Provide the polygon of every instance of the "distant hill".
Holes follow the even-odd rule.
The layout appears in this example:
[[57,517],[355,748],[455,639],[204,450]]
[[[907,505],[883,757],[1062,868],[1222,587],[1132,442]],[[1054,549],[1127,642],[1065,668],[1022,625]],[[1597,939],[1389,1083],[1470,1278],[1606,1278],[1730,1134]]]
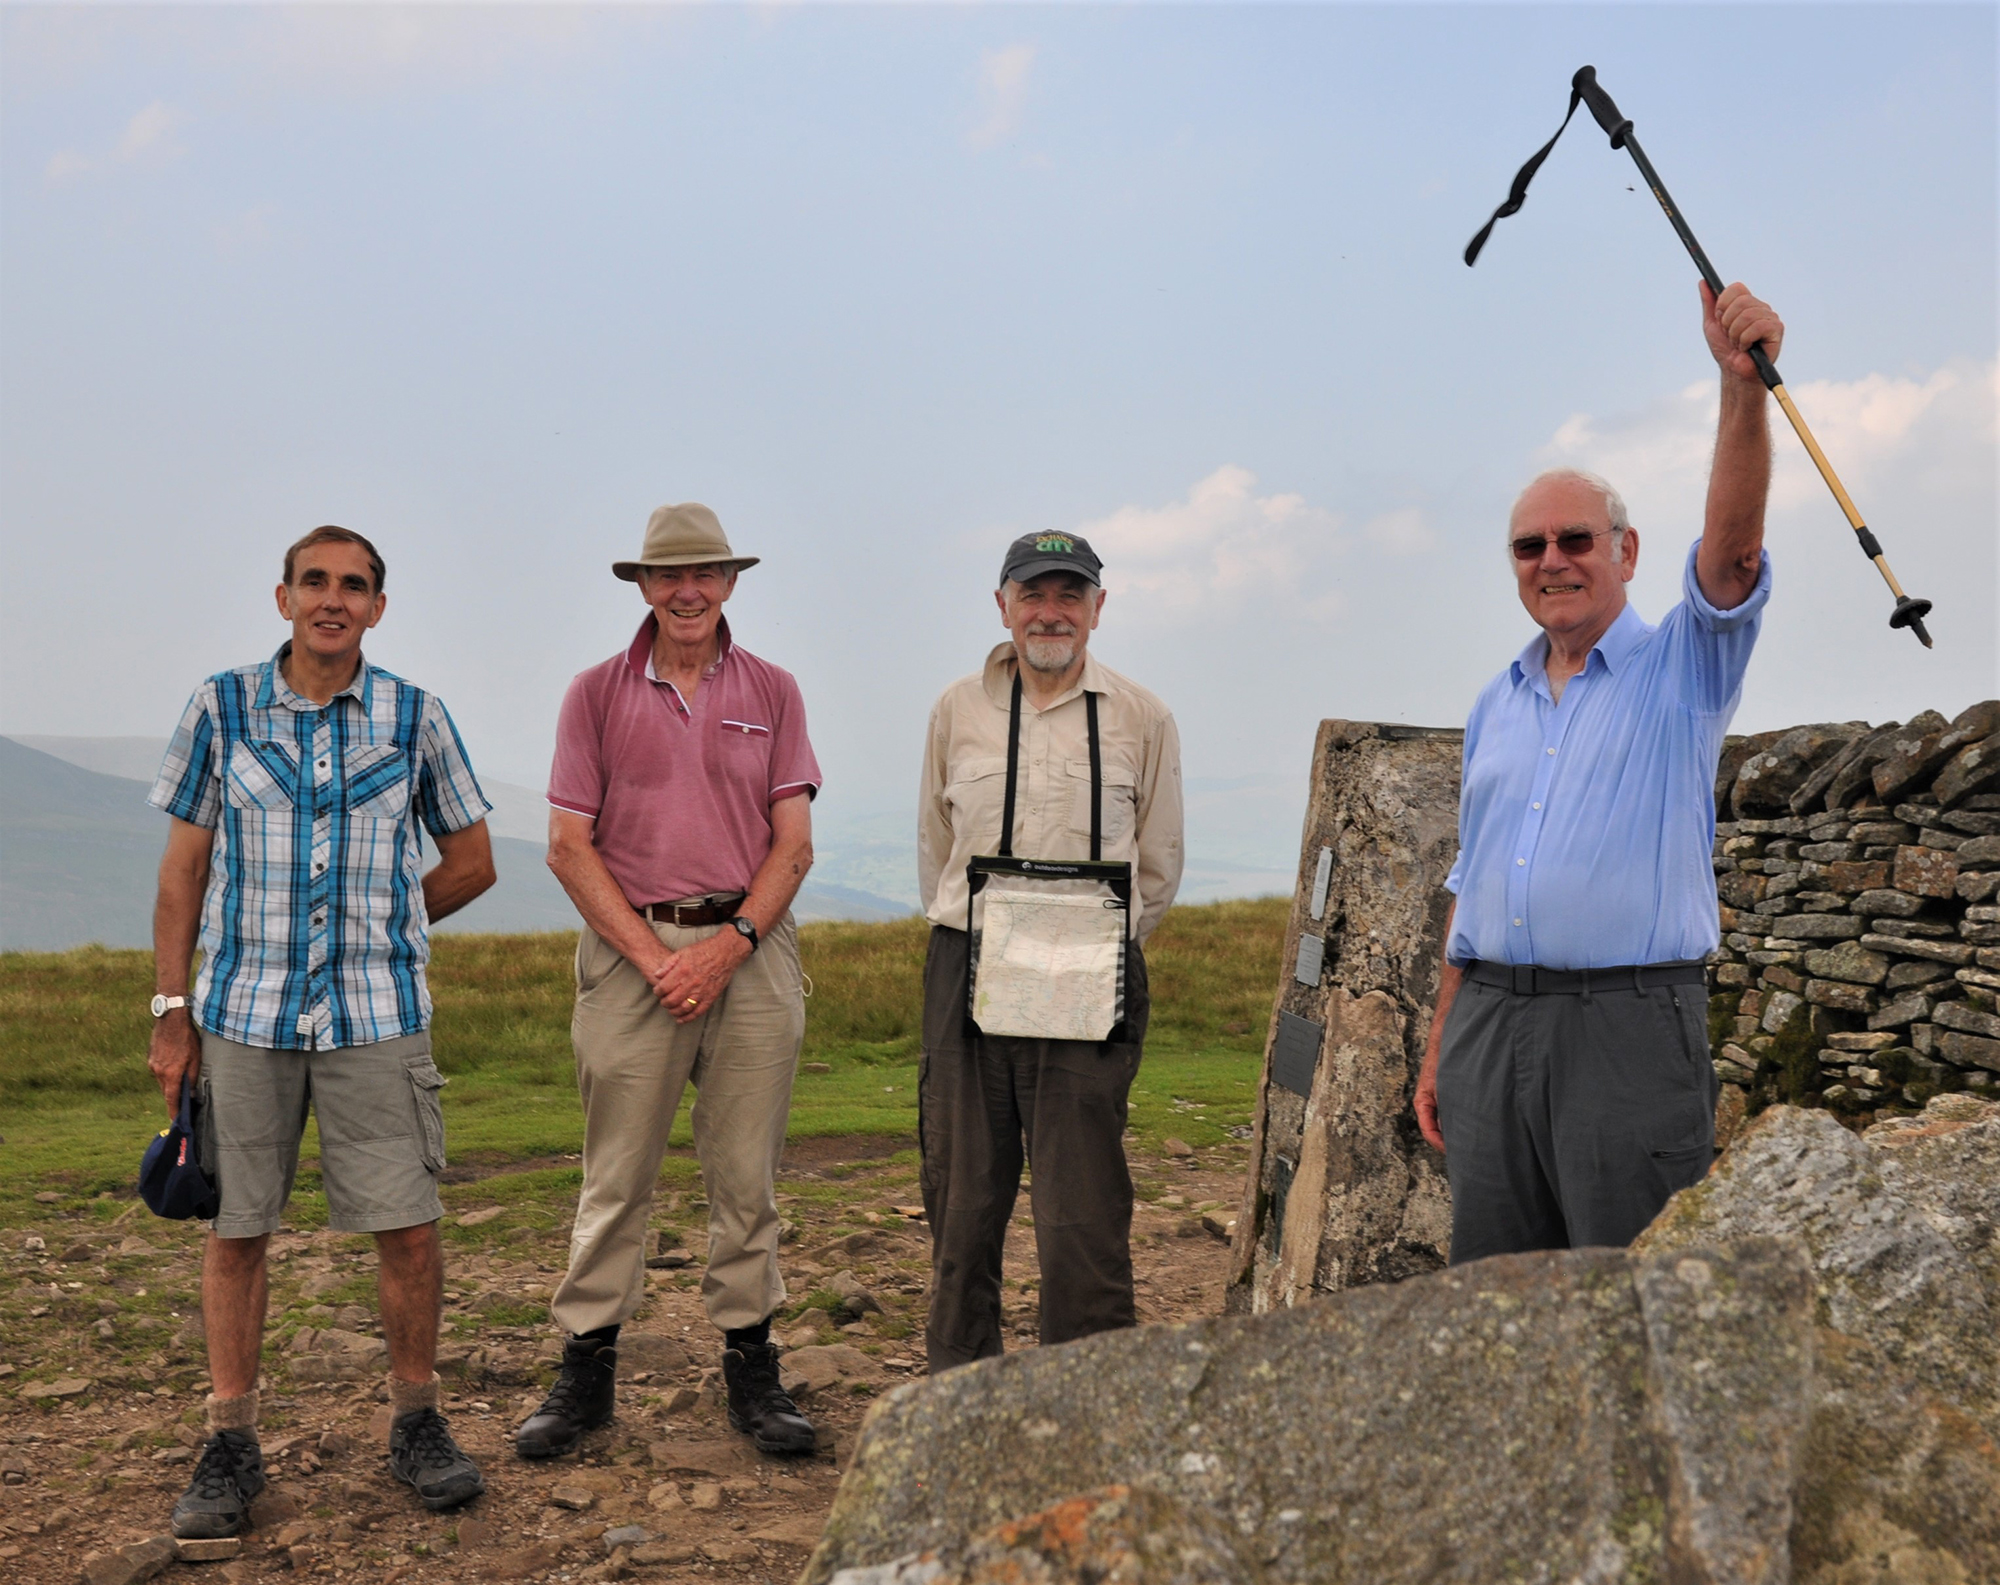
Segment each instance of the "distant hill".
[[[155,739],[37,739],[41,743],[62,745],[103,765],[138,771],[145,779],[107,773],[0,736],[0,950],[59,950],[94,941],[109,946],[148,947],[158,863],[165,843],[166,817],[146,806],[145,797],[165,744]],[[544,842],[496,834],[493,845],[498,881],[488,893],[438,926],[439,933],[507,933],[576,929],[579,918],[544,862]],[[911,909],[894,899],[809,879],[793,909],[800,920],[881,920],[905,916]],[[526,789],[508,788],[509,798],[494,797],[497,808],[514,815],[510,829],[521,830],[541,801]]]

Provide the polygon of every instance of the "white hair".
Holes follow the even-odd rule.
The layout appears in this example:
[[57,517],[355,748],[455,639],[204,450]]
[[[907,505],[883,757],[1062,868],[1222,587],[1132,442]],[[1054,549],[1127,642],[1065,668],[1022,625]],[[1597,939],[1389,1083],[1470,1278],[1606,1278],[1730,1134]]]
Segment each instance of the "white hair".
[[1534,478],[1518,495],[1509,516],[1509,539],[1511,544],[1513,516],[1528,493],[1545,484],[1576,484],[1590,488],[1600,496],[1612,535],[1610,559],[1615,563],[1621,561],[1625,534],[1630,525],[1626,505],[1617,489],[1601,476],[1581,469],[1563,467],[1546,471]]

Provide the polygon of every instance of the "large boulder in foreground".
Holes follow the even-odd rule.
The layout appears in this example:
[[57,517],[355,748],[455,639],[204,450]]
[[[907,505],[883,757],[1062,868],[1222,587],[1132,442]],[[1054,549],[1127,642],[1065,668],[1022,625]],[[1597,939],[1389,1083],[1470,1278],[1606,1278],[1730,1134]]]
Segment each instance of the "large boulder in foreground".
[[[1808,1413],[1812,1277],[1796,1244],[1748,1239],[1730,1248],[1636,1262],[1619,1250],[1587,1250],[1502,1258],[1397,1284],[1363,1288],[1286,1312],[1118,1333],[1005,1357],[890,1394],[873,1412],[806,1579],[880,1582],[999,1580],[1035,1555],[1051,1581],[1103,1577],[1059,1565],[1021,1539],[1093,1522],[1098,1554],[1127,1545],[1125,1577],[1135,1581],[1648,1580],[1670,1561],[1690,1580],[1779,1581],[1790,1520],[1790,1473]],[[1706,1430],[1719,1404],[1730,1410],[1729,1435]],[[1058,1508],[1079,1496],[1086,1502],[1067,1525]]]
[[877,1403],[805,1578],[807,1585],[1185,1585],[1533,1580],[1565,1585],[1711,1582],[1715,1585],[1962,1585],[2000,1577],[2000,1469],[1991,1349],[2000,1310],[2000,1112],[1954,1096],[1924,1119],[1865,1143],[1818,1114],[1776,1109],[1757,1120],[1704,1184],[1678,1197],[1632,1251],[1586,1250],[1502,1258],[1338,1295],[1284,1312],[1122,1332],[1006,1357],[896,1390]]

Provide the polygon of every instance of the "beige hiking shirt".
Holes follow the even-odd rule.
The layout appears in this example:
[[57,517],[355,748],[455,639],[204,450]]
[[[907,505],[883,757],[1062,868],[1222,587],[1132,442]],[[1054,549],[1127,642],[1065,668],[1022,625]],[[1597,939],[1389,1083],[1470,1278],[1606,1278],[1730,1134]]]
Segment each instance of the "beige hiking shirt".
[[[1090,858],[1090,769],[1084,692],[1097,692],[1103,785],[1101,858],[1133,865],[1132,932],[1142,944],[1156,928],[1176,893],[1183,869],[1183,811],[1178,735],[1172,715],[1155,695],[1096,661],[1087,651],[1079,683],[1043,711],[1023,700],[1013,841],[1015,855],[1056,859]],[[982,671],[951,684],[933,707],[927,730],[918,816],[919,886],[925,912],[931,922],[964,931],[968,915],[967,863],[973,856],[997,854],[1004,803],[1011,690],[1018,660],[1009,641],[991,652]]]

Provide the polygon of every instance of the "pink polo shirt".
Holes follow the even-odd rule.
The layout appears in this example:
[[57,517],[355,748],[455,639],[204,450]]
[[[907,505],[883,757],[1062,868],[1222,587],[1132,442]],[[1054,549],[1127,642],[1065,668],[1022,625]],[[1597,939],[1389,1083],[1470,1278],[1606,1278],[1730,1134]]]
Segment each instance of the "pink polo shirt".
[[561,706],[548,798],[551,805],[594,819],[593,842],[613,878],[633,906],[747,889],[772,846],[771,806],[786,797],[817,792],[822,777],[808,739],[802,698],[793,675],[734,646],[725,618],[719,626],[720,656],[703,677],[691,708],[672,684],[654,678],[651,659],[658,621],[650,612],[627,651],[575,676]]

